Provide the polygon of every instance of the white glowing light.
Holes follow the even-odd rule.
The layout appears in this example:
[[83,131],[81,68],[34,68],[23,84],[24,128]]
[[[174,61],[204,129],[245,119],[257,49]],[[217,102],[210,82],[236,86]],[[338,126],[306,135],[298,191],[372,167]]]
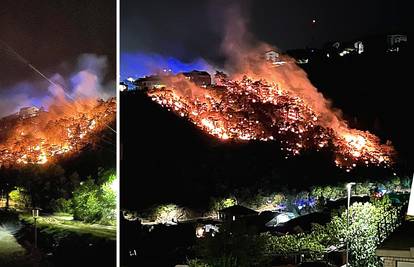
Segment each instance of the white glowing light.
[[45,164],[47,161],[47,157],[45,153],[43,151],[38,157],[38,162],[36,163],[41,164]]
[[115,178],[110,185],[111,190],[116,193],[118,193],[119,183],[118,177],[115,177]]
[[203,227],[197,227],[196,232],[197,239],[198,238],[200,238],[204,236],[204,231]]
[[127,90],[127,86],[122,84],[120,86],[119,84],[119,89],[121,92]]
[[413,176],[413,180],[411,185],[411,189],[409,203],[408,208],[407,215],[414,216],[414,193],[413,195],[414,191],[414,174]]

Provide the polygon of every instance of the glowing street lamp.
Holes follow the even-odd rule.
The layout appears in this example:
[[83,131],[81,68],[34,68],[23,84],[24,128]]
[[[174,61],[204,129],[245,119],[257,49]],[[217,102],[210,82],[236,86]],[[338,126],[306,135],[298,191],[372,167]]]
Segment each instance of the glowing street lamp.
[[35,248],[37,248],[37,219],[39,216],[39,209],[36,209],[36,208],[32,210],[32,216],[34,219],[34,238]]
[[346,246],[346,266],[348,267],[349,265],[349,220],[350,206],[351,190],[352,186],[356,184],[355,182],[351,182],[346,185],[347,191],[347,229]]

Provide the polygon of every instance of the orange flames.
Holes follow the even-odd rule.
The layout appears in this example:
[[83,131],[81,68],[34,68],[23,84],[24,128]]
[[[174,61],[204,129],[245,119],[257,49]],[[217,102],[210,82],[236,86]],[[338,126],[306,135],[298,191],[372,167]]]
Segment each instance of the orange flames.
[[104,101],[79,100],[75,102],[63,102],[58,105],[51,106],[47,112],[42,110],[33,110],[28,114],[23,115],[18,113],[7,117],[0,120],[0,166],[8,166],[24,164],[46,164],[54,161],[58,159],[78,152],[90,144],[96,143],[99,139],[98,133],[115,120],[116,106],[115,98]]
[[390,166],[394,152],[392,146],[381,144],[379,138],[368,132],[351,129],[333,112],[324,107],[323,112],[315,104],[309,101],[310,97],[301,97],[292,90],[286,90],[280,85],[263,78],[255,79],[245,76],[239,79],[228,79],[225,75],[217,73],[215,85],[208,87],[199,87],[181,75],[164,77],[166,88],[149,90],[148,94],[155,102],[179,115],[188,119],[203,130],[220,139],[273,141],[277,141],[281,144],[281,148],[285,153],[286,157],[297,155],[306,150],[311,149],[315,150],[330,149],[334,152],[336,165],[349,171],[358,165],[365,165]]

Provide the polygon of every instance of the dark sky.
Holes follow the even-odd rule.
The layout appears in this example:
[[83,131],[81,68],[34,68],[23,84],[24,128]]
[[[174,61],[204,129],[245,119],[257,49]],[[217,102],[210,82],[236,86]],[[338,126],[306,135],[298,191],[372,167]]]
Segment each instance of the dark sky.
[[[149,1],[122,0],[121,9],[121,52],[152,52],[187,60],[199,57],[203,57],[212,60],[220,59],[220,45],[223,35],[226,9],[242,5],[243,15],[248,21],[249,28],[256,38],[276,46],[283,50],[298,48],[303,48],[310,45],[319,46],[328,41],[335,40],[350,40],[366,35],[381,34],[391,32],[405,32],[408,28],[408,4],[403,1],[376,1],[372,0],[362,1],[358,0],[340,1],[316,0],[309,1],[289,0],[233,1],[215,0],[179,1],[153,0]],[[312,19],[316,19],[316,24],[312,24]]]
[[[80,54],[89,53],[108,56],[109,68],[106,79],[115,80],[116,44],[116,0],[77,0],[73,1],[63,0],[44,0],[40,1],[26,0],[2,0],[0,7],[0,39],[6,42],[41,70],[50,75],[59,71],[59,67],[63,62],[74,64]],[[29,69],[4,52],[4,50],[0,50],[0,88],[5,88],[21,80],[36,81],[40,78]]]

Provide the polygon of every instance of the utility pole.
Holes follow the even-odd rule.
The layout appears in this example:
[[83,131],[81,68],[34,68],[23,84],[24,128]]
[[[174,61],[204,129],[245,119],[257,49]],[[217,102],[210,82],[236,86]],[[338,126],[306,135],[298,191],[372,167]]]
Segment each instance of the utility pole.
[[350,205],[351,189],[352,185],[355,185],[355,182],[351,182],[346,185],[347,191],[347,228],[346,245],[346,267],[350,266],[349,265],[349,223]]
[[34,246],[36,250],[37,248],[37,219],[39,216],[39,209],[34,208],[32,211],[32,215],[34,219]]

